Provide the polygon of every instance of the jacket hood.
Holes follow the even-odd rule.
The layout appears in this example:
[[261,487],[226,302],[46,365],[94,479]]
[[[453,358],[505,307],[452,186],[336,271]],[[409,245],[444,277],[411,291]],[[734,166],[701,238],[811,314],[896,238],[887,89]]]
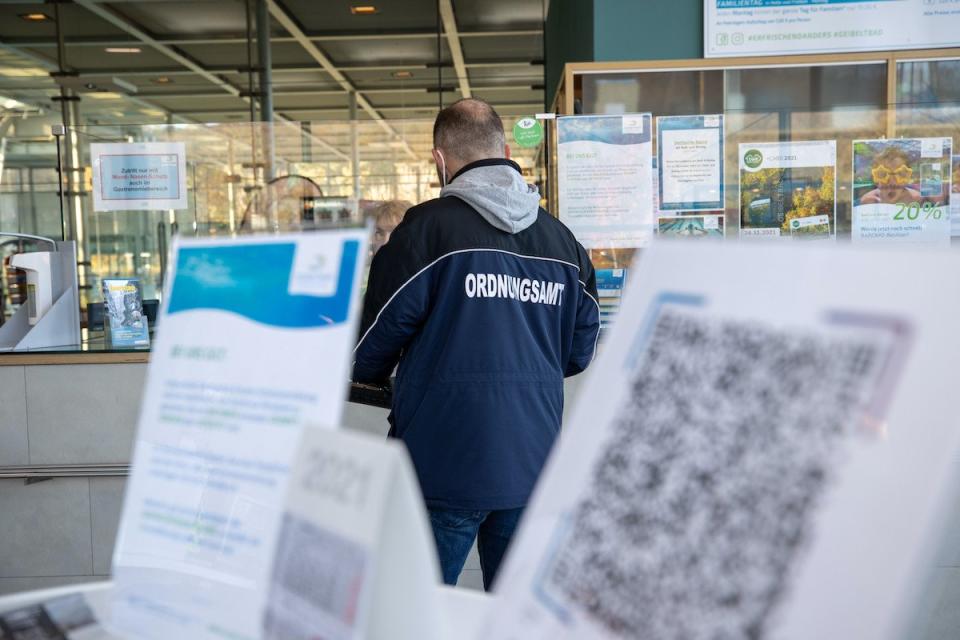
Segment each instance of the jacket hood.
[[441,190],[440,197],[451,196],[457,197],[471,206],[489,223],[499,229],[512,234],[518,233],[529,227],[536,221],[539,209],[540,195],[537,187],[525,182],[518,165],[504,158],[479,161],[468,165],[455,175],[452,181]]

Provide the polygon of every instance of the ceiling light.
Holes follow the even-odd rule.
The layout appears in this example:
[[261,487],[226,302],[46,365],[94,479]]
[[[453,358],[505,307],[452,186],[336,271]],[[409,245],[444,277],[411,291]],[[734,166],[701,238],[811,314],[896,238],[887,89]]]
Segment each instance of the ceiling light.
[[104,51],[108,53],[127,54],[133,54],[140,53],[141,49],[137,47],[106,47]]
[[378,13],[378,11],[376,7],[372,5],[356,5],[351,7],[351,13],[355,15],[372,15]]
[[171,78],[170,78],[166,76],[161,76],[154,79],[153,80],[154,83],[161,84],[168,84],[172,82]]
[[34,12],[29,13],[19,14],[19,17],[27,21],[36,22],[48,21],[52,19],[44,13]]
[[27,68],[0,68],[0,76],[7,77],[15,77],[19,78],[30,77],[49,77],[49,71],[38,68],[29,67]]
[[413,76],[412,71],[403,70],[401,71],[396,71],[391,74],[395,78],[399,78],[403,79],[408,78],[412,78]]
[[22,110],[26,109],[26,105],[18,100],[4,96],[0,96],[0,107],[7,110]]

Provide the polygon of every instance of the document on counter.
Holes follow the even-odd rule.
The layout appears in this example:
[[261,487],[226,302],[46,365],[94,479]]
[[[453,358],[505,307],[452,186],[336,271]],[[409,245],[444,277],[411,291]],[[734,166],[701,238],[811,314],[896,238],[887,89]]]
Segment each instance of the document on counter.
[[634,248],[648,246],[653,235],[652,154],[651,114],[647,113],[609,116],[570,116],[557,118],[559,217],[586,248]]
[[[865,252],[807,243],[782,246],[657,243],[632,268],[646,276],[628,280],[620,314],[603,351],[590,369],[572,416],[550,458],[499,575],[486,624],[475,640],[546,640],[658,638],[705,640],[712,638],[868,638],[880,640],[913,637],[909,626],[925,601],[936,549],[951,536],[944,524],[955,510],[960,434],[953,405],[953,369],[960,350],[960,287],[917,287],[914,273],[955,273],[960,267],[960,255]],[[800,282],[785,285],[784,273],[803,274]]]
[[305,424],[331,430],[341,423],[359,306],[358,289],[369,232],[357,229],[294,235],[280,235],[221,240],[179,239],[173,248],[171,272],[142,402],[138,433],[113,564],[116,585],[111,628],[135,638],[259,638],[273,561],[282,536],[284,503],[289,477]]

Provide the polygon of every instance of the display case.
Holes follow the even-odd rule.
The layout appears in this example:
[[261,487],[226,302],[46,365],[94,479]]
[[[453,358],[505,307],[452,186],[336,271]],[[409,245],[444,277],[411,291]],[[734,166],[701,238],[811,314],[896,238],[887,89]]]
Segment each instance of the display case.
[[[912,158],[902,178],[918,209],[898,214],[915,216],[919,225],[928,216],[949,217],[950,154],[960,143],[960,48],[876,53],[629,62],[567,63],[554,103],[555,110],[563,115],[651,113],[653,155],[660,142],[656,124],[658,116],[723,115],[723,236],[728,240],[741,238],[742,210],[750,197],[742,195],[743,185],[741,151],[749,146],[776,143],[787,145],[799,142],[836,142],[832,173],[835,203],[830,237],[839,243],[865,239],[864,222],[855,220],[854,209],[871,190],[871,170],[886,175],[878,166],[885,146],[906,146],[908,140],[943,138],[941,165]],[[598,268],[623,267],[645,243],[632,248],[592,246],[590,254]],[[551,162],[550,209],[560,211],[556,174],[557,162]],[[655,209],[649,242],[656,241],[661,212]],[[945,195],[940,201],[928,196],[926,190],[942,187]],[[809,185],[786,183],[800,194]],[[546,152],[556,159],[556,138]],[[787,227],[791,217],[782,215],[778,219]]]

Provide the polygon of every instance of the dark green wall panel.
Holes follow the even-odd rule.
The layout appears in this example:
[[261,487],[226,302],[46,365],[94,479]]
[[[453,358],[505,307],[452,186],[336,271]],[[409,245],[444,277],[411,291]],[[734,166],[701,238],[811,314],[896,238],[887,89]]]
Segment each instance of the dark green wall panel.
[[545,70],[546,102],[551,103],[561,77],[563,67],[567,62],[675,59],[694,59],[703,57],[703,0],[551,0],[546,24],[545,45]]

